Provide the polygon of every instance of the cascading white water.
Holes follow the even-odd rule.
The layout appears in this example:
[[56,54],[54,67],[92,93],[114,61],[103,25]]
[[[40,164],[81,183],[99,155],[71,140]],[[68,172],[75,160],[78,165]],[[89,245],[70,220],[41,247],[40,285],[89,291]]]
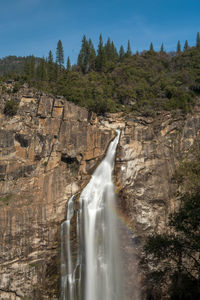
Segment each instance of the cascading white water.
[[[112,178],[112,174],[114,166],[114,161],[116,150],[120,135],[120,131],[117,131],[117,136],[110,144],[106,156],[94,172],[91,179],[80,195],[79,204],[79,208],[75,210],[75,202],[76,196],[74,196],[68,201],[67,219],[63,223],[61,227],[61,300],[124,300],[120,261],[116,219],[115,212],[115,197],[114,186]],[[75,242],[70,236],[70,232],[71,221],[74,216],[77,224],[76,231],[76,254],[72,259],[71,246]]]

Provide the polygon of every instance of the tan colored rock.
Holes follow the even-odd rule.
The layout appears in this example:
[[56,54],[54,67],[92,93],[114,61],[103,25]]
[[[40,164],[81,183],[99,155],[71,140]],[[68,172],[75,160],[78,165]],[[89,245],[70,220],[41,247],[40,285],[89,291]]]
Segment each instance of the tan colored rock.
[[51,115],[52,108],[53,104],[53,99],[48,96],[42,96],[40,99],[38,110],[38,115],[42,117],[46,117]]
[[[88,122],[88,112],[62,99],[55,99],[42,95],[38,101],[25,100],[19,111],[19,115],[8,120],[2,113],[0,136],[0,243],[1,247],[0,256],[0,299],[46,299],[58,299],[59,284],[59,249],[60,225],[66,215],[66,204],[71,195],[79,191],[87,182],[89,178],[88,171],[93,168],[103,156],[113,135],[113,131],[98,127]],[[65,120],[61,119],[63,103],[65,106]],[[32,113],[37,111],[37,116]],[[25,94],[29,94],[27,89]],[[90,159],[90,163],[85,158]]]
[[63,108],[64,107],[53,107],[52,117],[54,118],[58,118],[61,119],[62,118]]

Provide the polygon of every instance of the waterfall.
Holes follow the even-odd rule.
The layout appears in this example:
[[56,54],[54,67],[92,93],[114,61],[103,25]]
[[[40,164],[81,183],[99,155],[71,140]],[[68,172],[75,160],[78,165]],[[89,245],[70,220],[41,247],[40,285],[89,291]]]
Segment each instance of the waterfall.
[[[120,135],[118,130],[117,135],[110,144],[105,157],[96,169],[89,182],[80,195],[76,195],[72,196],[68,203],[67,210],[67,217],[61,226],[61,300],[120,300],[124,299],[122,283],[119,249],[117,234],[117,228],[115,204],[115,195],[112,175],[116,150]],[[71,225],[76,223],[76,227]]]

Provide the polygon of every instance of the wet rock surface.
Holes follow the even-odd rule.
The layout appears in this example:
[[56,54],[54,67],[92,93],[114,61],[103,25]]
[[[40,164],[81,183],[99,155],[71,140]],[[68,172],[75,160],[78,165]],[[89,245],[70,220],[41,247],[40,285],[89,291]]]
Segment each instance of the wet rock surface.
[[[192,114],[175,117],[164,112],[153,119],[149,118],[130,116],[126,114],[113,114],[98,118],[94,113],[89,113],[83,108],[78,107],[61,97],[56,97],[24,87],[13,95],[1,91],[0,118],[0,267],[0,299],[58,299],[60,262],[60,226],[66,215],[66,204],[68,200],[75,192],[79,192],[88,181],[95,167],[103,157],[110,142],[114,137],[114,128],[121,128],[121,137],[117,152],[114,178],[118,197],[119,215],[121,229],[124,234],[121,242],[128,273],[130,277],[126,287],[133,285],[135,269],[138,261],[142,243],[149,234],[154,232],[159,233],[167,231],[166,223],[170,212],[174,211],[178,204],[176,197],[176,187],[172,181],[172,178],[181,158],[186,156],[200,132],[200,111],[198,105]],[[5,116],[3,112],[5,102],[14,96],[19,103],[18,112],[14,117]],[[137,273],[140,282],[142,275],[138,269]],[[139,283],[135,282],[134,288],[139,290]],[[129,244],[125,243],[129,236]]]
[[[19,102],[18,112],[14,117],[4,116],[2,104],[0,115],[0,266],[0,299],[58,299],[59,284],[60,234],[60,225],[66,215],[66,204],[71,195],[81,189],[88,182],[90,169],[101,160],[104,155],[109,143],[114,136],[114,132],[105,128],[101,128],[89,119],[88,112],[83,108],[78,107],[68,102],[63,97],[57,98],[24,87],[15,96]],[[3,103],[13,95],[1,94]]]

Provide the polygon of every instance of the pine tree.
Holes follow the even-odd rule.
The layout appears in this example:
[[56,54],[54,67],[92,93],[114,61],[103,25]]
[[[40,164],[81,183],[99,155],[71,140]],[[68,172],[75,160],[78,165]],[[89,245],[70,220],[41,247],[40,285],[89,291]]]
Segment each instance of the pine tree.
[[161,44],[160,53],[164,53],[165,52],[164,49],[164,44],[163,43]]
[[47,77],[47,73],[46,62],[44,58],[43,57],[40,61],[40,62],[37,68],[37,77],[39,80],[40,81],[46,81],[48,76]]
[[198,31],[196,39],[196,45],[197,49],[200,49],[200,35]]
[[111,58],[113,62],[117,61],[118,59],[118,53],[113,41],[112,40],[111,47],[111,54],[112,52]]
[[81,49],[78,56],[78,65],[83,73],[87,73],[89,70],[89,44],[87,40],[85,34],[82,39],[82,42]]
[[59,40],[57,44],[56,55],[56,62],[59,66],[60,70],[63,68],[64,62],[64,53],[63,46],[61,40]]
[[180,40],[178,40],[177,45],[177,53],[180,53],[181,51],[181,47]]
[[184,46],[184,51],[185,51],[189,48],[188,41],[186,39]]
[[122,60],[124,58],[125,54],[124,48],[122,44],[119,51],[119,59]]
[[100,34],[98,47],[96,61],[96,70],[101,72],[104,69],[106,60],[104,48],[103,43],[102,35]]
[[107,42],[104,47],[105,57],[106,61],[110,62],[114,62],[118,59],[118,55],[117,50],[115,46],[113,40],[112,43],[109,37],[107,41]]
[[35,77],[35,57],[32,55],[30,59],[30,80],[33,80]]
[[153,52],[154,50],[153,43],[151,41],[149,51]]
[[131,56],[132,54],[130,43],[130,40],[128,40],[127,48],[126,55],[127,56]]
[[88,43],[89,49],[89,71],[94,70],[95,70],[96,53],[96,52],[91,39],[90,38]]
[[48,78],[50,82],[56,79],[55,68],[54,69],[53,56],[52,52],[50,49],[47,61],[47,66]]
[[68,56],[67,61],[67,63],[66,67],[67,71],[71,71],[71,64],[69,56]]
[[104,49],[106,60],[111,60],[112,58],[112,49],[110,37],[109,37],[104,47]]
[[25,61],[24,68],[24,73],[28,81],[30,81],[34,80],[35,76],[35,58],[32,54],[32,56],[27,57]]
[[49,52],[48,59],[48,63],[53,63],[53,55],[51,49]]

